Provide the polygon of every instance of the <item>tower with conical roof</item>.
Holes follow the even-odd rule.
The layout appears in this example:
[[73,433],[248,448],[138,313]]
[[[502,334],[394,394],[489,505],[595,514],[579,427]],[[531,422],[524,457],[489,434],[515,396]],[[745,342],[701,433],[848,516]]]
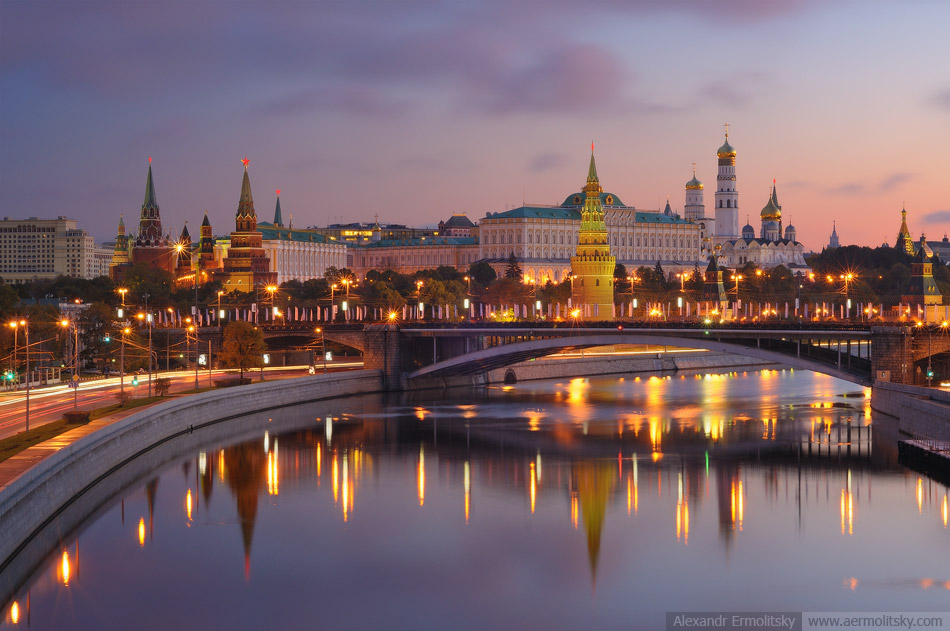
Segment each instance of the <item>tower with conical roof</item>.
[[685,184],[685,195],[684,218],[692,221],[697,222],[705,216],[704,195],[704,185],[696,178],[696,164],[694,161],[693,166],[693,177]]
[[926,237],[922,233],[920,241],[920,246],[914,256],[911,266],[911,281],[907,294],[901,296],[901,301],[906,303],[926,305],[933,304],[941,304],[943,298],[937,286],[932,274],[933,260],[933,252],[926,242]]
[[582,309],[581,317],[598,320],[613,320],[613,276],[616,264],[615,257],[610,254],[607,231],[601,198],[602,188],[597,174],[592,144],[592,150],[585,190],[585,200],[581,215],[581,222],[575,256],[571,257],[573,281],[572,286],[572,301],[575,307]]
[[202,272],[209,273],[217,267],[214,255],[214,238],[211,225],[206,211],[200,227],[199,248],[199,268]]
[[709,262],[704,273],[703,301],[709,303],[714,308],[719,309],[724,308],[727,301],[727,296],[723,281],[723,268],[719,265],[716,253],[709,255]]
[[767,203],[760,212],[761,224],[761,228],[760,237],[768,241],[777,241],[781,238],[782,228],[782,223],[781,206],[778,202],[777,197],[775,180],[773,184],[769,199]]
[[172,273],[177,263],[174,249],[163,232],[159,206],[157,201],[151,165],[151,158],[149,158],[145,195],[141,208],[138,232],[130,248],[130,258],[132,263],[144,262]]
[[283,228],[284,226],[282,219],[282,216],[280,202],[280,189],[276,189],[276,195],[277,197],[273,223],[274,227]]
[[840,247],[839,238],[836,232],[836,223],[837,222],[833,221],[833,230],[830,237],[829,242],[828,248],[836,248]]
[[216,276],[225,291],[253,292],[256,288],[276,284],[277,280],[277,273],[270,270],[270,260],[262,246],[262,234],[257,228],[257,218],[247,169],[249,161],[246,157],[243,161],[244,169],[241,192],[235,218],[235,231],[231,233],[230,246],[221,271]]
[[194,280],[194,271],[192,267],[192,239],[187,227],[187,222],[183,227],[177,243],[175,244],[176,256],[175,280],[177,284],[187,287],[193,286]]
[[729,143],[728,123],[726,124],[725,143],[717,150],[718,165],[717,188],[715,198],[716,243],[737,239],[739,235],[738,212],[738,195],[736,187],[736,178],[735,165],[737,152]]
[[124,222],[124,214],[120,214],[120,216],[115,243],[113,255],[110,267],[128,264],[130,260],[129,255],[129,239],[126,233],[126,228]]
[[901,215],[902,219],[900,228],[894,248],[902,250],[910,256],[914,256],[916,251],[915,247],[906,222],[907,213],[906,209],[902,207]]

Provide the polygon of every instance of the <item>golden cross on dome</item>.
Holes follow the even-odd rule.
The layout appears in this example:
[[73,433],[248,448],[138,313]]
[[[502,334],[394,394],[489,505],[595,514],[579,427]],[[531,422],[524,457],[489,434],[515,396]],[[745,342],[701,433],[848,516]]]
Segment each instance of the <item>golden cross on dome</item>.
[[249,159],[245,156],[246,157],[242,159],[243,166],[244,164],[245,169],[247,169],[249,163]]
[[726,138],[728,138],[729,129],[729,125],[731,125],[727,122],[728,123],[724,123],[725,133]]

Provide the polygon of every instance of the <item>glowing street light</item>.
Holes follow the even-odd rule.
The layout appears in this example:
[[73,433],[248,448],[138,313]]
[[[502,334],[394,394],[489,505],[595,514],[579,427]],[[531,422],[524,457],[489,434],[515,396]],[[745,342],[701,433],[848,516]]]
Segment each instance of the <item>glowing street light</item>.
[[26,384],[25,421],[25,431],[29,432],[30,398],[30,388],[31,384],[30,373],[30,354],[29,331],[28,322],[24,319],[17,321],[10,321],[9,326],[15,330],[15,345],[16,343],[16,331],[21,327],[24,329],[26,342]]
[[67,329],[73,324],[75,330],[74,349],[74,373],[72,381],[73,382],[74,398],[74,410],[78,409],[78,396],[79,374],[78,349],[78,322],[70,322],[70,320],[64,318],[60,321],[60,325]]

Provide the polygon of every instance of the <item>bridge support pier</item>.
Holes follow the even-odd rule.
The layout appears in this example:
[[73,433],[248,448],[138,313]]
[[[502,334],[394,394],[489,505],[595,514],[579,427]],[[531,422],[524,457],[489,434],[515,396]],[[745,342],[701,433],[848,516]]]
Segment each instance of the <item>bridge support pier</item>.
[[872,358],[872,381],[886,381],[905,384],[913,382],[913,355],[911,345],[912,338],[909,327],[903,326],[875,326],[871,328],[873,349]]
[[388,391],[404,390],[406,385],[402,382],[405,377],[403,338],[400,334],[398,325],[392,324],[381,324],[379,325],[367,325],[363,332],[365,336],[364,349],[364,369],[377,370],[382,370],[383,388]]

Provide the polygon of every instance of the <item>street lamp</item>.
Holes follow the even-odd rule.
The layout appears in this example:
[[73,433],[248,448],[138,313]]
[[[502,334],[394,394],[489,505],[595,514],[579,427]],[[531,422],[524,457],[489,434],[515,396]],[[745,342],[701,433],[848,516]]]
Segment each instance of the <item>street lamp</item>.
[[126,337],[130,332],[131,328],[127,326],[123,326],[122,333],[120,351],[120,394],[124,396],[124,379],[125,375],[124,356],[124,352]]
[[198,359],[198,340],[197,325],[192,325],[188,327],[188,332],[194,332],[195,350],[194,356],[195,366],[195,390],[197,391],[199,388]]
[[[222,290],[217,290],[217,303],[218,325],[222,327],[223,318],[224,314],[221,308],[221,297],[225,292]],[[209,371],[210,369],[210,363],[209,365]]]
[[[152,394],[152,326],[153,320],[151,312],[143,313],[140,312],[137,316],[138,320],[147,322],[148,326],[148,397],[151,398]],[[146,312],[148,308],[147,305],[148,294],[145,294],[145,298]]]
[[[19,326],[23,327],[25,332],[26,344],[26,386],[25,431],[29,432],[30,398],[30,356],[29,331],[28,322],[24,319],[17,321],[10,321],[9,326],[15,330],[15,336]],[[16,336],[15,338],[15,346],[16,344]]]
[[321,344],[321,353],[323,357],[323,372],[327,374],[327,364],[324,333],[321,327],[316,327],[315,332],[320,334]]
[[75,329],[74,350],[74,375],[72,381],[73,381],[74,399],[74,410],[78,409],[78,394],[79,374],[78,351],[78,322],[71,322],[67,318],[60,321],[60,325],[67,329],[72,325]]

